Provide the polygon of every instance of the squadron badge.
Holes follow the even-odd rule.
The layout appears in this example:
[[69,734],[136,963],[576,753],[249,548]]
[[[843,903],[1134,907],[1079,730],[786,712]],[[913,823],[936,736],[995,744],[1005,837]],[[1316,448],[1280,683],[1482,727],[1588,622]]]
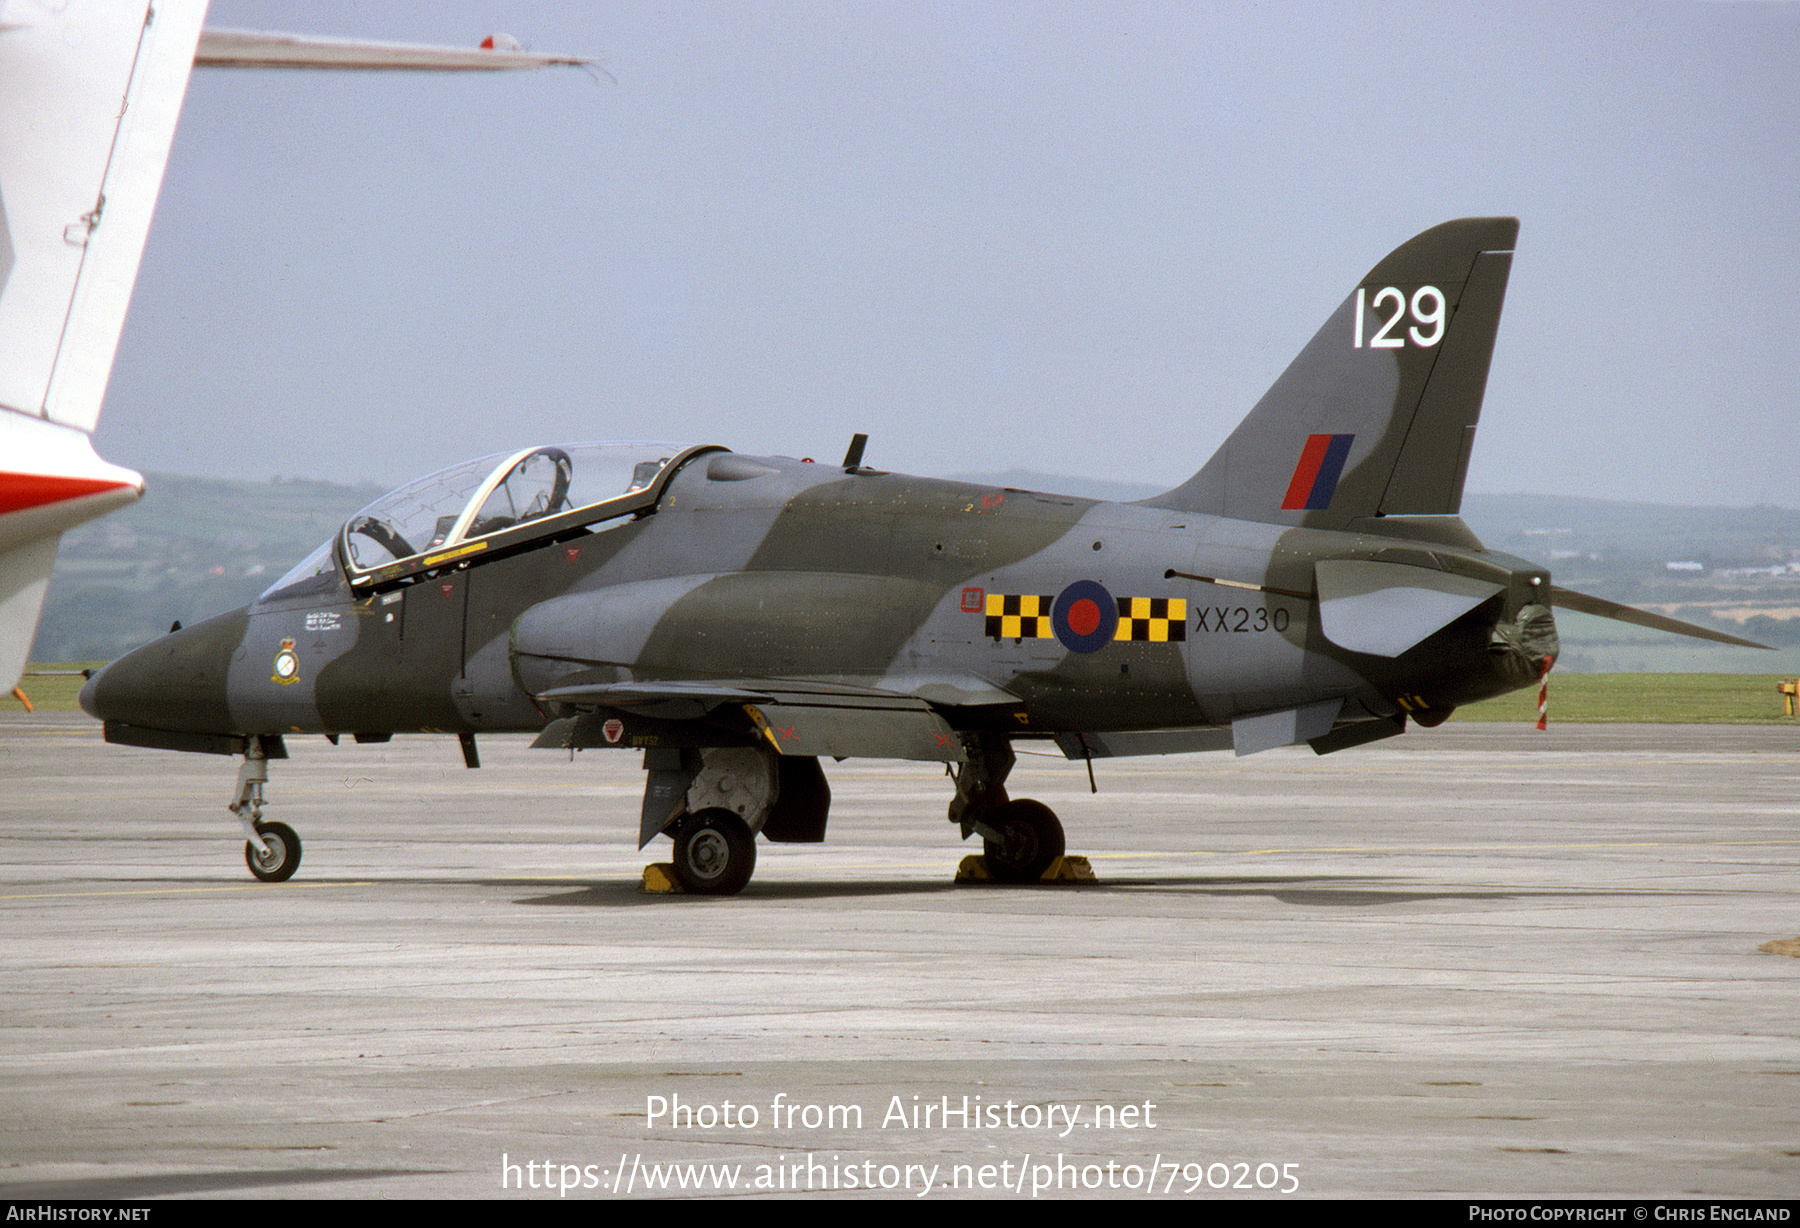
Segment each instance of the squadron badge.
[[282,639],[279,651],[274,657],[271,681],[281,685],[289,685],[299,681],[299,663],[294,639],[290,637]]

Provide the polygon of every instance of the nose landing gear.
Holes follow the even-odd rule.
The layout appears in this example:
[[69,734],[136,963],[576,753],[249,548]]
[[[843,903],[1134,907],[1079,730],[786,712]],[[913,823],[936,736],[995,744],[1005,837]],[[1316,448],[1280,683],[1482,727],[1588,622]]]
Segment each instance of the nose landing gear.
[[262,882],[282,882],[290,878],[297,869],[301,856],[301,846],[298,836],[289,825],[278,822],[254,823],[254,832],[260,838],[261,850],[257,843],[247,842],[245,846],[246,861],[251,874]]
[[240,769],[236,796],[227,808],[238,818],[248,838],[245,848],[246,863],[253,876],[263,882],[283,882],[292,877],[300,862],[302,849],[300,840],[292,828],[281,822],[262,822],[263,786],[268,780],[267,757],[259,739],[252,738],[246,749],[244,762]]

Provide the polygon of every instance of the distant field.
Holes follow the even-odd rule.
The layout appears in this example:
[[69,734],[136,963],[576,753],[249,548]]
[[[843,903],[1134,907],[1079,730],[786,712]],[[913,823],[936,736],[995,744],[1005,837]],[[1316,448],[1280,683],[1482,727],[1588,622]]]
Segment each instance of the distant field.
[[[77,696],[84,682],[78,671],[84,668],[96,668],[104,662],[80,662],[76,663],[33,663],[27,667],[27,673],[19,685],[36,711],[79,711]],[[24,707],[14,695],[0,696],[0,711],[23,711]]]
[[[1549,682],[1549,717],[1552,722],[1605,723],[1800,724],[1783,715],[1782,697],[1775,688],[1780,678],[1772,674],[1649,673],[1641,674],[1553,674]],[[1458,710],[1452,719],[1506,722],[1536,720],[1537,687]]]
[[[1550,719],[1555,722],[1608,723],[1798,724],[1800,720],[1785,717],[1775,674],[1552,674],[1550,681]],[[76,711],[81,676],[27,676],[21,685],[38,711]],[[1535,720],[1537,689],[1531,688],[1502,698],[1460,709],[1452,720],[1523,722]],[[98,662],[31,666],[36,671],[75,671]],[[0,696],[0,711],[23,710],[16,697]]]

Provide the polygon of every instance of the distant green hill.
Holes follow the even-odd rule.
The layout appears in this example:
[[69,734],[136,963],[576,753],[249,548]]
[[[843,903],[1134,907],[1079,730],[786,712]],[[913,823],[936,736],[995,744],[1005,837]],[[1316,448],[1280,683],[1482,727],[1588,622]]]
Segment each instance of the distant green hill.
[[256,483],[149,474],[144,499],[120,511],[77,528],[63,538],[32,656],[37,661],[109,660],[165,632],[175,619],[187,623],[244,605],[343,524],[349,515],[382,493],[379,489],[303,480]]

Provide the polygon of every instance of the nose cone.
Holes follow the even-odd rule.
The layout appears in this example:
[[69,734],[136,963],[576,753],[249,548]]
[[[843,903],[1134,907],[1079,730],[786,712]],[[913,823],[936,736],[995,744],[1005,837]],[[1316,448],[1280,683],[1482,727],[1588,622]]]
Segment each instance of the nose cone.
[[248,607],[169,634],[112,662],[87,682],[78,699],[84,711],[101,720],[152,729],[223,734],[233,732],[228,700],[228,668],[243,639],[248,622]]

